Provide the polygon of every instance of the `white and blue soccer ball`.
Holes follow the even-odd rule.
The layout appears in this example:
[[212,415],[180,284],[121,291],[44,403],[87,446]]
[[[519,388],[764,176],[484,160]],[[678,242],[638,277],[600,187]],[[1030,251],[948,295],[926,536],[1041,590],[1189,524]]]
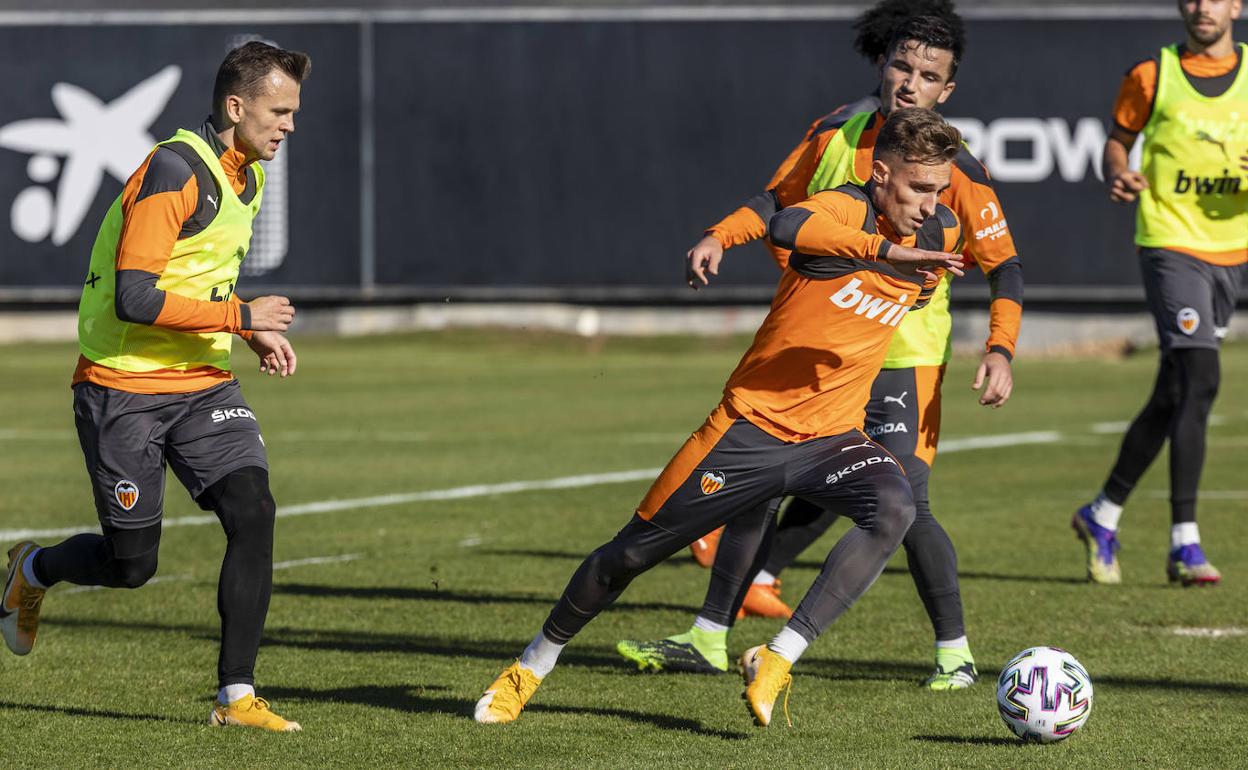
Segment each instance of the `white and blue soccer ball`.
[[1008,662],[999,675],[997,686],[997,702],[1000,714],[1007,727],[1022,740],[1049,743],[1064,740],[1080,728],[1089,718],[1093,700],[1093,685],[1085,668],[1069,653],[1058,648],[1041,646],[1025,649]]

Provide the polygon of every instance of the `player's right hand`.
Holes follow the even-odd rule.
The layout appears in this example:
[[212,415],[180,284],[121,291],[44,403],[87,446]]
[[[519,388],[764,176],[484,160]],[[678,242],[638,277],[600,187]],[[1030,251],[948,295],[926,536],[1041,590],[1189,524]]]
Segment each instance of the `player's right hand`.
[[714,236],[708,235],[701,239],[692,249],[687,252],[686,277],[688,285],[695,290],[709,284],[708,275],[718,276],[718,268],[723,256],[724,248]]
[[257,298],[247,303],[250,311],[250,329],[256,331],[286,331],[289,327],[295,314],[295,309],[287,297],[271,295]]
[[1115,202],[1122,203],[1130,203],[1136,201],[1138,193],[1149,187],[1146,177],[1136,171],[1126,170],[1113,177],[1110,182],[1110,199]]
[[901,246],[893,244],[886,253],[885,260],[899,272],[908,275],[921,276],[926,281],[933,281],[939,278],[936,269],[944,269],[960,277],[964,275],[963,269],[965,265],[961,255]]

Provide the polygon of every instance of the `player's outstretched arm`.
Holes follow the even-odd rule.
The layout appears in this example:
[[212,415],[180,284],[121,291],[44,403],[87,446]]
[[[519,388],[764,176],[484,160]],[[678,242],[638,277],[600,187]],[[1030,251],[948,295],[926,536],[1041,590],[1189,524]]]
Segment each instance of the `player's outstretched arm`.
[[920,276],[927,282],[939,281],[941,269],[960,277],[963,276],[965,264],[962,255],[901,246],[894,243],[888,243],[882,251],[881,258],[903,274]]
[[247,343],[260,359],[260,372],[270,375],[279,374],[283,378],[294,374],[296,370],[297,359],[292,346],[285,336],[275,331],[257,331],[247,339]]

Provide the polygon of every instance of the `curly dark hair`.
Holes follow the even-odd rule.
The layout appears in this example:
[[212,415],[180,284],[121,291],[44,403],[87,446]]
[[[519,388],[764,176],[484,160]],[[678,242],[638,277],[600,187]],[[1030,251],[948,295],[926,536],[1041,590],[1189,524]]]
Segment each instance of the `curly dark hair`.
[[886,49],[886,55],[890,55],[900,47],[909,44],[951,51],[952,56],[949,79],[955,76],[964,52],[965,36],[960,20],[952,21],[942,16],[916,16],[905,21],[897,27]]
[[853,26],[855,31],[854,50],[872,62],[888,54],[890,42],[897,28],[909,18],[922,15],[944,17],[962,35],[962,18],[957,14],[953,0],[882,0],[858,16]]

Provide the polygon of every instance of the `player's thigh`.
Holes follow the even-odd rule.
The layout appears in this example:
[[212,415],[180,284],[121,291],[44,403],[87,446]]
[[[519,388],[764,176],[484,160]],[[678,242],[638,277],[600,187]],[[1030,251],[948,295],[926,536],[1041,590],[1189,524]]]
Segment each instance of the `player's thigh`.
[[857,430],[821,441],[817,447],[812,444],[795,465],[788,491],[836,513],[850,517],[859,525],[869,525],[881,512],[899,515],[908,519],[913,516],[913,496],[901,463],[893,454]]
[[233,471],[246,467],[268,468],[267,456],[256,417],[244,400],[237,380],[230,381],[190,395],[184,414],[170,429],[166,446],[166,455],[174,472],[193,498],[198,500],[207,488]]
[[1242,286],[1244,270],[1244,265],[1228,266],[1208,265],[1213,285],[1213,320],[1215,336],[1219,342],[1226,336]]
[[1164,249],[1142,248],[1140,252],[1140,262],[1147,302],[1154,319],[1162,350],[1172,350],[1178,348],[1218,348],[1219,342],[1214,299],[1217,289],[1211,266],[1189,255]]
[[896,456],[913,455],[920,440],[922,408],[915,368],[882,369],[873,383],[867,407],[864,428],[866,436]]
[[174,419],[179,408],[178,396],[129,393],[85,382],[74,386],[74,411],[76,428],[93,492],[98,517],[105,529],[130,530],[142,529],[158,523],[162,517],[165,468],[163,448],[168,424]]
[[783,456],[790,445],[766,433],[721,404],[681,448],[664,469],[638,507],[637,515],[647,521],[693,540],[720,526],[734,517],[754,510],[780,494],[784,481]]

